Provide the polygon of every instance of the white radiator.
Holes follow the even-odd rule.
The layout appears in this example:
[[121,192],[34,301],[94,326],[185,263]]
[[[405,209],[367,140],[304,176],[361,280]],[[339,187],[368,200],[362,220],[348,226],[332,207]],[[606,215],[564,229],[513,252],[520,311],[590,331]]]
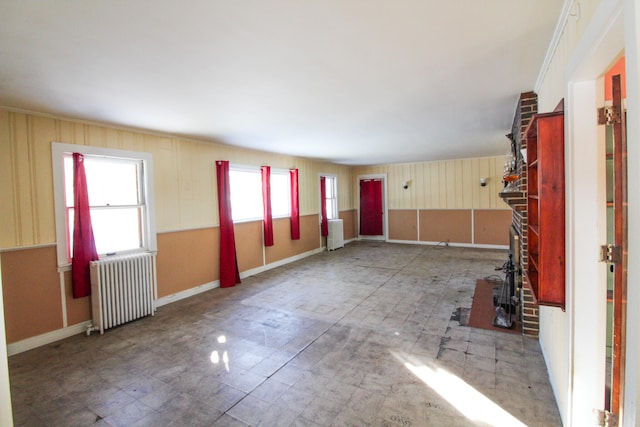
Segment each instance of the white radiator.
[[98,261],[91,262],[90,270],[91,274],[92,304],[92,313],[93,323],[86,332],[88,336],[92,330],[99,330],[102,335],[105,330],[148,315],[154,315],[155,311],[156,278],[155,269],[155,255],[151,253],[142,253],[108,257]]
[[344,220],[338,219],[333,220],[329,220],[328,225],[327,248],[329,251],[344,247],[343,221]]

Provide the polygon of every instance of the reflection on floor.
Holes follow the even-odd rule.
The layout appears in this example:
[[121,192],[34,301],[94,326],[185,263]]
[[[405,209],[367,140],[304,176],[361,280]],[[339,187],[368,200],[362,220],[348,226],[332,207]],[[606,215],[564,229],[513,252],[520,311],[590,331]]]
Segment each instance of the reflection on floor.
[[470,307],[476,279],[494,274],[493,268],[502,265],[507,251],[355,242],[338,251],[320,254],[243,280],[242,284],[232,289],[217,289],[160,308],[156,315],[89,337],[81,335],[9,358],[15,425],[45,426],[245,426],[453,426],[498,425],[557,426],[561,424],[538,341],[518,335],[470,328],[450,319],[457,307]]

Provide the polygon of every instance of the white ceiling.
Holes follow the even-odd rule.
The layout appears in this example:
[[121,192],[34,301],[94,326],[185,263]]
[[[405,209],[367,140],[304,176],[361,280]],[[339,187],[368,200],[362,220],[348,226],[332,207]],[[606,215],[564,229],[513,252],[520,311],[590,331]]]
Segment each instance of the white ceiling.
[[54,1],[0,0],[0,105],[8,107],[173,134],[251,148],[348,164],[383,164],[500,155],[508,149],[507,140],[519,92],[532,91],[562,7],[561,0],[198,0],[58,0]]

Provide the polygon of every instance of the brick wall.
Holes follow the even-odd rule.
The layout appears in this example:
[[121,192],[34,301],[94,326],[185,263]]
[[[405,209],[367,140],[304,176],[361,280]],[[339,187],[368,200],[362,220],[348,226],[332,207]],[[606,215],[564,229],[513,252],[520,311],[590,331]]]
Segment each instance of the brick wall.
[[[511,205],[513,209],[513,224],[520,237],[521,243],[521,271],[526,272],[528,260],[526,195],[527,195],[527,183],[526,164],[521,156],[518,163],[520,177],[517,182],[519,190],[524,193],[524,197],[518,202]],[[532,92],[521,93],[517,106],[512,127],[512,133],[519,153],[523,148],[526,152],[526,144],[525,131],[537,109],[537,95]],[[529,336],[538,336],[539,328],[539,322],[538,307],[528,286],[526,275],[522,274],[523,285],[521,295],[521,317],[523,334]]]

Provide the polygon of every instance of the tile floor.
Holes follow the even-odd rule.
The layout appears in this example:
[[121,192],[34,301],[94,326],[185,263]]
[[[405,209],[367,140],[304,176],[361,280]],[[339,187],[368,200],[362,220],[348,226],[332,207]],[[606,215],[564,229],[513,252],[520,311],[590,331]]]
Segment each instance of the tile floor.
[[214,290],[160,308],[156,315],[108,331],[103,335],[77,336],[9,358],[15,425],[20,426],[453,426],[495,425],[557,426],[561,423],[537,340],[517,335],[465,327],[450,318],[457,307],[470,307],[476,279],[495,274],[493,269],[506,259],[506,251],[361,242],[354,242],[335,252],[325,252],[246,279],[236,288]]

